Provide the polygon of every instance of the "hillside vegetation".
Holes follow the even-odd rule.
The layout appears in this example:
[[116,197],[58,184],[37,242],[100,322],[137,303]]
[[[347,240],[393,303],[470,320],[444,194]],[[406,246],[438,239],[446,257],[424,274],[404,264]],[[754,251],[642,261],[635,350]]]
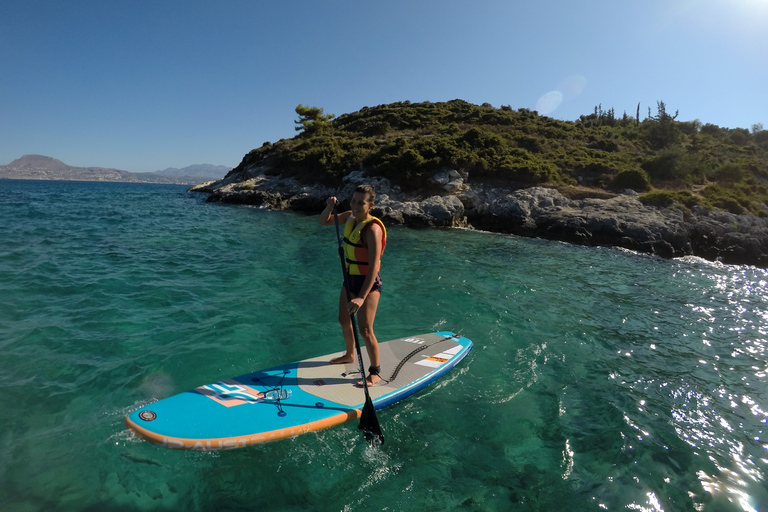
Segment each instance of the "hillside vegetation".
[[247,166],[264,166],[271,173],[293,176],[302,181],[338,184],[343,176],[358,169],[386,177],[400,188],[429,189],[432,175],[445,168],[455,169],[471,183],[480,182],[515,188],[537,185],[556,187],[569,196],[603,196],[630,188],[641,194],[641,201],[661,207],[674,205],[685,210],[697,205],[762,216],[768,215],[768,131],[756,124],[751,130],[740,128],[729,129],[697,121],[679,122],[660,101],[643,120],[638,115],[617,117],[612,109],[605,111],[600,107],[574,121],[556,120],[526,109],[477,105],[460,100],[438,103],[418,103],[402,102],[371,107],[336,117],[324,114],[322,108],[298,106],[297,137],[266,144],[250,152],[234,172]]

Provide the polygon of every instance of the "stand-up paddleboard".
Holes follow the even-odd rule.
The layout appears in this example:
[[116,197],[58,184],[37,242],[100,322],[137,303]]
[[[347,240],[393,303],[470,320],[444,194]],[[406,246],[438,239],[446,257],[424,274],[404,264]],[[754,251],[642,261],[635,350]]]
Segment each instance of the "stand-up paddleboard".
[[[208,451],[239,448],[283,439],[326,428],[357,419],[361,414],[365,398],[363,389],[355,384],[361,380],[357,364],[330,364],[330,359],[342,354],[336,353],[259,371],[207,385],[152,403],[129,414],[125,421],[127,427],[145,440],[170,448]],[[381,409],[417,392],[447,373],[471,351],[473,344],[467,337],[444,331],[397,339],[379,343],[382,381],[368,388],[375,409]],[[368,368],[367,354],[364,354],[364,366]]]

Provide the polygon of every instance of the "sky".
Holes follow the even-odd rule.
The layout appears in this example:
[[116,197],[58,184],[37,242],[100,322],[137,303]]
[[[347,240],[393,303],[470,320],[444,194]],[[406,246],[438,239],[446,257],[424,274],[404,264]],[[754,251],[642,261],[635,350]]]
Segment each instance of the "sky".
[[401,101],[437,102],[461,99],[472,103],[530,109],[557,119],[573,121],[594,111],[597,106],[634,116],[639,102],[642,118],[661,101],[682,121],[697,120],[723,127],[751,129],[757,123],[768,129],[768,0],[538,0],[534,2],[507,0],[273,0],[3,0],[0,4],[0,166],[28,154],[42,154],[79,167],[105,167],[141,172],[205,163],[235,167],[251,149],[295,135],[296,105],[320,106],[328,114],[342,115],[365,107]]

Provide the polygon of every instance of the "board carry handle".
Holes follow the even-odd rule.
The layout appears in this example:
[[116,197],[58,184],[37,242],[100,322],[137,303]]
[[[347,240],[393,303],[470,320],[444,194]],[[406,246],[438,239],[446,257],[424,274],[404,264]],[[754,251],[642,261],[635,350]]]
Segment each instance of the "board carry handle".
[[[359,369],[362,379],[365,396],[365,402],[360,419],[358,428],[363,431],[365,438],[371,445],[380,445],[384,443],[384,437],[368,390],[367,377],[365,373],[360,344],[359,340],[357,324],[355,314],[350,313],[350,318],[353,329],[354,340]],[[343,245],[337,213],[338,200],[332,210],[336,229],[338,244],[338,250],[340,258],[344,280],[344,285],[348,303],[352,300],[351,284],[345,262]]]

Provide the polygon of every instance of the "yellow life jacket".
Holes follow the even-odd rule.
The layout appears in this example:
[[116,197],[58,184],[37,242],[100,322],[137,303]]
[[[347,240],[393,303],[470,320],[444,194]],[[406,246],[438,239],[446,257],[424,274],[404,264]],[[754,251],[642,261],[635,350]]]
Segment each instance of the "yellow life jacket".
[[382,241],[381,254],[383,255],[384,249],[386,245],[386,229],[381,220],[373,216],[369,216],[366,220],[356,226],[357,221],[354,216],[350,216],[347,220],[344,227],[344,235],[343,242],[345,258],[348,271],[350,275],[367,275],[369,268],[369,257],[368,248],[363,245],[361,240],[362,230],[372,222],[378,223],[383,232]]

